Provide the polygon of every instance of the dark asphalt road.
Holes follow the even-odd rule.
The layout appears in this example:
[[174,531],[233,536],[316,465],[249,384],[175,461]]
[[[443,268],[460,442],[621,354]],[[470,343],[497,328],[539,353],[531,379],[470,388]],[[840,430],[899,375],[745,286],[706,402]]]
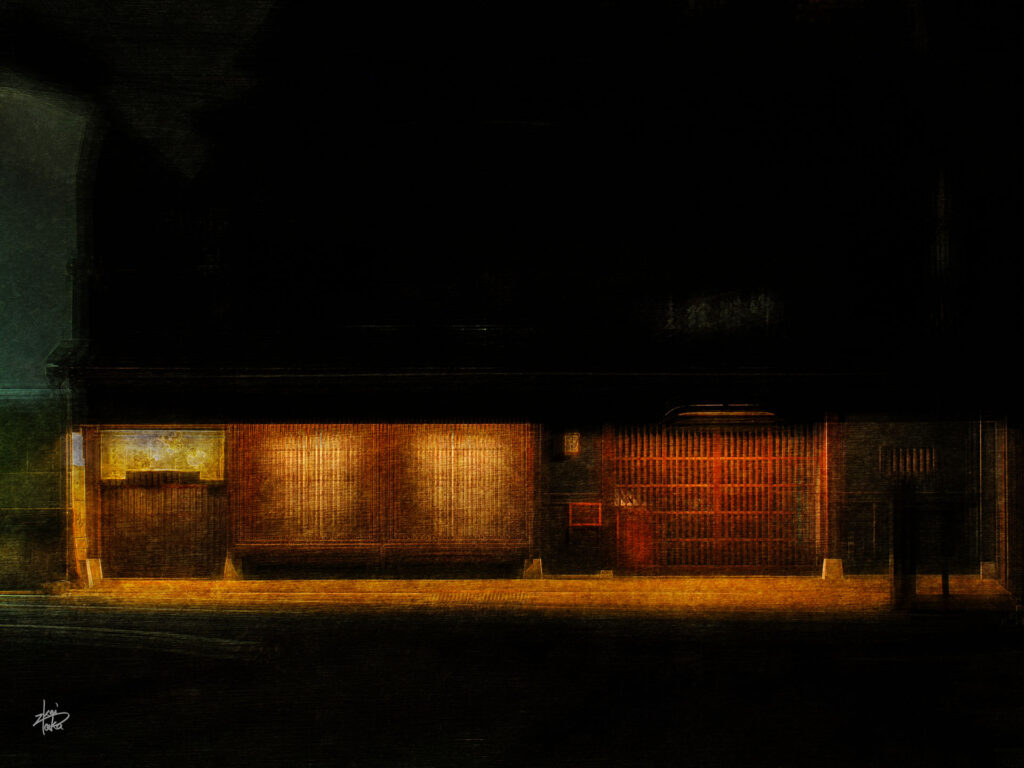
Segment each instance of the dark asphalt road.
[[[959,766],[1024,765],[1024,629],[1000,615],[918,615],[842,621],[558,618],[492,612],[182,612],[63,606],[40,596],[0,597],[0,735],[0,765],[104,765],[595,766]],[[32,724],[44,701],[70,714],[62,732],[45,734]]]

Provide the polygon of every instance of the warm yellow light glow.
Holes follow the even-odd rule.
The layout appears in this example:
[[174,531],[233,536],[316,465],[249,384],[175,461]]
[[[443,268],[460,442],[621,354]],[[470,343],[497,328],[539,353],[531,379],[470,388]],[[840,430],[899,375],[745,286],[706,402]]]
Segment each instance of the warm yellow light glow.
[[70,490],[72,514],[72,543],[74,566],[87,558],[86,515],[86,496],[83,437],[80,431],[71,434]]
[[500,425],[419,425],[404,428],[398,444],[400,451],[407,451],[409,471],[403,473],[402,491],[404,495],[401,501],[406,513],[405,522],[421,536],[436,540],[453,539],[475,540],[516,538],[522,536],[524,491],[528,483],[522,428]]
[[297,425],[235,425],[230,428],[229,486],[236,523],[235,541],[250,544],[363,544],[371,542],[421,546],[527,541],[533,500],[533,432],[528,425],[486,424],[397,424]]
[[252,522],[251,538],[265,540],[340,541],[361,539],[369,536],[369,495],[373,482],[367,477],[365,465],[369,448],[369,431],[364,427],[349,424],[269,427],[261,449],[254,456],[254,475],[259,478],[255,494],[263,514]]
[[100,473],[102,480],[125,479],[127,471],[198,471],[202,480],[217,481],[224,479],[224,433],[220,430],[136,429],[100,430]]

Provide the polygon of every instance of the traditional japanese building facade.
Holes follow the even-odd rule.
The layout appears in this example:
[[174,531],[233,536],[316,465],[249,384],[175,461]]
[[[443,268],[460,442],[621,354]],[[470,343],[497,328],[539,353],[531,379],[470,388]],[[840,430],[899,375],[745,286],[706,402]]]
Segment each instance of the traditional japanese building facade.
[[673,413],[661,422],[560,425],[524,422],[434,422],[82,425],[71,434],[73,509],[68,528],[70,570],[74,577],[226,577],[418,575],[427,576],[517,576],[538,563],[548,574],[821,574],[826,559],[850,574],[889,574],[900,551],[900,515],[912,514],[911,546],[917,573],[971,573],[1012,583],[1015,575],[1006,424],[992,421],[914,422],[823,419],[790,423],[768,413],[704,409]]
[[[998,578],[1021,597],[1020,407],[1012,343],[1021,330],[1014,208],[1021,191],[1005,168],[1019,141],[1014,115],[995,94],[1017,87],[998,42],[1010,34],[994,4],[969,11],[970,25],[946,4],[832,2],[760,7],[720,1],[655,4],[648,16],[612,2],[584,12],[590,32],[579,38],[576,10],[539,25],[513,10],[519,25],[480,45],[416,5],[384,17],[368,6],[358,21],[367,31],[337,56],[336,31],[311,12],[256,4],[244,13],[182,19],[182,33],[224,66],[158,73],[160,57],[119,58],[126,47],[95,19],[95,46],[64,50],[43,25],[3,26],[26,42],[0,65],[39,76],[37,83],[0,74],[16,148],[1,155],[5,198],[26,201],[5,254],[4,343],[0,387],[0,569],[7,587],[118,577],[599,574],[776,573],[868,573],[953,571]],[[345,119],[322,119],[324,94],[340,92]]]

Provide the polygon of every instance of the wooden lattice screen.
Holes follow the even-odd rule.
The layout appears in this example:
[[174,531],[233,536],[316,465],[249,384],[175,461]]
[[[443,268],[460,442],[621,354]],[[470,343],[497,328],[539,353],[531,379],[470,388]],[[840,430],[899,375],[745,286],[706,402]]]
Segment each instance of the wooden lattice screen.
[[229,427],[227,461],[235,544],[419,544],[528,543],[534,491],[534,430],[527,424],[454,424],[380,425],[240,425]]
[[224,484],[200,481],[198,473],[176,472],[129,472],[126,480],[102,480],[100,491],[102,515],[101,529],[104,573],[112,577],[214,577],[223,569],[227,535]]
[[810,564],[822,547],[824,490],[820,436],[814,428],[754,426],[677,427],[659,426],[620,429],[606,437],[606,502],[616,507],[619,567],[639,569],[792,567]]
[[396,541],[527,541],[533,494],[533,446],[530,429],[522,425],[463,425],[395,425],[387,428],[386,454],[382,462],[384,503],[388,510],[386,538]]
[[376,462],[379,428],[371,425],[236,425],[229,428],[227,459],[232,514],[235,541],[245,543],[327,543],[375,541],[378,536],[375,519],[377,489]]

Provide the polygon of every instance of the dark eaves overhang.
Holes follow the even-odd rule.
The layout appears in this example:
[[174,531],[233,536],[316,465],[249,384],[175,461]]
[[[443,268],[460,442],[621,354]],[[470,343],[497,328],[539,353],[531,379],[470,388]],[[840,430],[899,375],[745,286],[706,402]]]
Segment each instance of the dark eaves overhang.
[[290,360],[281,359],[282,345],[256,346],[238,355],[238,345],[223,345],[233,356],[209,349],[193,360],[160,344],[122,345],[106,356],[71,343],[51,362],[68,377],[76,397],[76,412],[95,421],[323,421],[457,418],[598,421],[612,419],[661,420],[669,411],[699,404],[743,404],[783,419],[869,413],[889,418],[971,418],[1013,410],[1009,387],[965,373],[955,356],[907,356],[843,362],[797,355],[768,357],[772,364],[744,365],[734,348],[723,348],[716,361],[707,361],[669,345],[628,345],[621,339],[556,337],[476,327],[418,330],[411,343],[406,328],[363,329],[304,348]]
[[120,423],[134,421],[314,421],[452,419],[557,421],[566,420],[603,422],[612,419],[660,421],[667,412],[696,403],[748,404],[753,411],[766,411],[781,419],[819,418],[825,413],[910,411],[914,403],[897,397],[884,373],[744,370],[633,371],[567,370],[511,370],[452,368],[395,369],[380,371],[327,368],[261,368],[91,365],[75,368],[71,379],[82,419]]

